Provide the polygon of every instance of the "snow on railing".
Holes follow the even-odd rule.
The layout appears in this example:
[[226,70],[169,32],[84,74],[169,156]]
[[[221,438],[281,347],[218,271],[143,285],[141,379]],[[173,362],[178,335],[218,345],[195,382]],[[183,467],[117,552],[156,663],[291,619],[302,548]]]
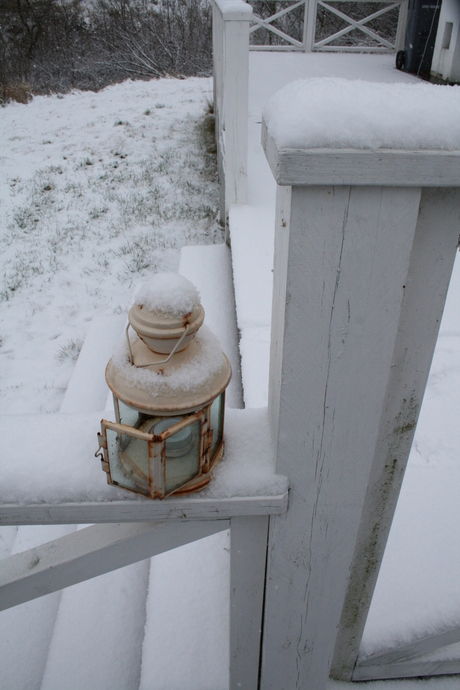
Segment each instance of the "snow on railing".
[[242,204],[246,203],[247,161],[248,69],[249,24],[252,18],[252,8],[242,0],[213,0],[213,49],[214,71],[214,105],[219,175],[221,187],[221,221],[226,220],[230,206],[234,204]]

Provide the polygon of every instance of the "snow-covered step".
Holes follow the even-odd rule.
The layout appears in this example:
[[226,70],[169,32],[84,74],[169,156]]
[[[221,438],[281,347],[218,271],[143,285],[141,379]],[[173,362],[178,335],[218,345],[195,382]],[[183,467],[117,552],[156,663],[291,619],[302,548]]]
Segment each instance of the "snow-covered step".
[[159,555],[151,559],[149,594],[147,600],[146,624],[142,658],[142,672],[140,690],[227,690],[229,681],[229,563],[229,532],[221,532],[212,536]]
[[[40,690],[47,661],[51,639],[55,649],[57,633],[53,633],[63,592],[57,592],[1,612],[0,617],[0,688],[6,690]],[[94,319],[76,364],[60,410],[70,413],[103,409],[107,396],[107,389],[104,376],[105,365],[110,356],[116,339],[120,337],[127,316]],[[40,545],[75,531],[76,525],[1,527],[0,532],[0,555],[6,557]],[[83,610],[83,598],[77,604],[77,610]],[[62,677],[56,687],[62,687]]]
[[[7,690],[33,690],[42,688],[63,688],[63,677],[67,688],[124,688],[138,686],[148,578],[149,560],[4,611],[0,615],[0,688]],[[60,410],[68,413],[87,412],[103,409],[107,398],[107,388],[104,375],[105,367],[117,340],[122,336],[126,315],[94,319],[77,362]],[[2,527],[0,545],[5,556],[23,551],[74,531],[76,525]]]
[[180,258],[179,273],[191,281],[199,290],[202,304],[205,310],[205,322],[219,339],[223,349],[229,359],[232,369],[232,379],[228,387],[226,397],[226,406],[233,408],[241,408],[243,403],[242,395],[240,362],[233,282],[231,250],[224,244],[219,245],[187,246],[182,248]]
[[137,689],[139,685],[141,662],[141,654],[145,620],[145,607],[150,561],[146,560],[73,586],[63,590],[43,678],[41,690],[82,690],[116,690]]
[[[120,690],[139,687],[141,652],[145,618],[145,607],[150,561],[146,560],[70,587],[62,591],[41,686],[42,690],[61,689],[64,676],[66,690],[89,688]],[[93,320],[78,359],[61,407],[62,412],[72,413],[96,411],[104,409],[108,394],[104,373],[106,365],[112,354],[116,343],[122,337],[127,315],[112,316]]]
[[[267,205],[244,206],[232,207],[230,211],[230,228],[238,326],[240,335],[241,367],[245,406],[250,408],[265,407],[268,401],[268,385],[272,292],[274,225],[274,203],[267,200]],[[267,179],[267,188],[273,190],[273,201],[275,194],[275,185],[273,180]],[[254,156],[248,156],[250,165]]]
[[[47,661],[49,647],[58,613],[62,592],[57,592],[1,612],[0,617],[0,688],[7,690],[39,690]],[[90,328],[87,338],[78,359],[61,407],[66,412],[90,411],[101,409],[107,396],[107,391],[103,374],[105,369],[103,361],[109,358],[108,349],[113,349],[114,339],[118,337],[123,326],[120,317],[95,320]],[[1,527],[0,532],[0,553],[2,557],[19,553],[75,531],[76,525]]]
[[98,411],[104,409],[108,391],[105,379],[105,370],[107,363],[112,355],[116,343],[122,336],[127,319],[126,314],[103,317],[96,317],[92,322],[76,363],[59,412],[73,413]]
[[[61,592],[57,592],[25,603],[0,613],[0,689],[5,690],[40,690],[42,680],[61,596]],[[75,525],[56,525],[54,526],[35,526],[19,527],[11,553],[16,554],[75,531]]]
[[[151,558],[149,591],[146,608],[146,624],[142,660],[141,690],[227,690],[229,680],[229,535],[226,531]],[[179,272],[193,282],[200,292],[206,323],[217,336],[231,363],[233,375],[227,394],[227,407],[241,407],[242,401],[238,343],[230,249],[225,245],[185,246],[181,251]]]

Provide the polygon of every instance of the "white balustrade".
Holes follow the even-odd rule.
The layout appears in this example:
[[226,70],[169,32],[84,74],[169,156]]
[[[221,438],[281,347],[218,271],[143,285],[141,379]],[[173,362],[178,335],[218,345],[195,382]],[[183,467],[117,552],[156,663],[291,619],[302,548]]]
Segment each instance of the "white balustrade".
[[439,19],[438,29],[431,68],[431,73],[433,77],[451,83],[460,83],[460,5],[457,0],[443,0],[441,7]]
[[247,174],[248,108],[249,40],[249,27],[252,17],[252,8],[242,0],[213,0],[213,49],[214,71],[214,105],[219,174],[221,185],[221,221],[226,222],[228,210],[232,205],[246,203]]
[[264,127],[263,147],[278,185],[277,198],[269,405],[277,452],[277,471],[290,477],[289,511],[270,518],[263,640],[261,690],[325,689],[330,673],[336,679],[351,680],[368,611],[396,505],[424,393],[458,243],[460,227],[460,151],[427,151],[282,148]]
[[[260,16],[254,12],[252,25],[248,32],[254,37],[249,50],[278,51],[289,51],[368,52],[393,52],[403,47],[407,15],[408,0],[383,0],[374,11],[369,8],[379,0],[355,0],[351,2],[347,0],[284,0],[272,3],[274,11],[270,16]],[[391,40],[384,30],[384,24],[391,13],[398,11],[395,37]],[[329,34],[316,38],[317,20],[321,26],[341,26],[337,30],[331,28]],[[366,14],[360,18],[356,18],[356,9],[366,1]],[[255,37],[261,30],[266,32],[269,40],[264,42]],[[350,40],[351,32],[355,32],[354,38]],[[344,8],[339,7],[341,3],[347,3]],[[292,28],[294,21],[299,25]],[[296,18],[289,17],[293,12]]]

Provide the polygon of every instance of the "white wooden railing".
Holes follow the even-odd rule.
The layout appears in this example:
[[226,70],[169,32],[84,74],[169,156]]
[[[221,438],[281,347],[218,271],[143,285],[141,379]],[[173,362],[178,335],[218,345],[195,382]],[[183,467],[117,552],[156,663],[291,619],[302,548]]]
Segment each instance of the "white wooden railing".
[[[253,16],[253,24],[250,28],[251,45],[249,50],[280,51],[293,50],[309,52],[314,51],[353,52],[394,52],[402,47],[407,16],[407,8],[408,0],[347,0],[282,0],[266,3],[267,6],[273,5],[274,12],[268,16],[261,17],[254,9]],[[378,2],[385,5],[358,20],[335,5],[345,3],[356,6]],[[368,27],[370,23],[383,18],[398,10],[397,26],[394,39],[385,36],[381,29]],[[326,36],[317,37],[317,24],[320,14],[327,20],[335,19],[346,25]],[[259,42],[257,36],[265,30],[265,42]],[[290,34],[286,22],[289,15],[295,15],[291,17]],[[350,34],[354,31],[359,33],[350,41]]]
[[290,478],[290,500],[287,514],[270,519],[263,639],[262,690],[285,688],[325,688],[329,675],[343,681],[452,673],[460,673],[460,662],[416,661],[414,656],[460,639],[459,628],[377,655],[357,667],[359,647],[413,439],[431,363],[459,239],[460,195],[460,151],[379,151],[281,148],[265,126],[262,141],[277,187],[269,404],[277,451],[277,470]]
[[249,27],[252,17],[252,8],[242,0],[213,0],[213,45],[214,107],[216,131],[216,138],[221,195],[220,209],[221,221],[226,223],[229,208],[233,205],[246,203],[247,174],[248,111],[249,35]]
[[[314,3],[309,0],[287,0],[280,2],[266,3],[274,6],[275,12],[263,18],[253,11],[253,24],[250,28],[250,36],[252,40],[249,50],[278,51],[297,50],[304,51],[309,43],[309,32],[314,25],[309,20],[309,7],[314,8]],[[280,28],[278,21],[284,17],[284,24],[288,15],[292,15],[289,19],[293,20],[295,36],[288,32],[287,27]],[[258,42],[260,31],[265,30],[269,42]],[[282,43],[275,39],[281,39]]]
[[[88,357],[82,349],[75,371],[76,387],[70,384],[62,407],[66,412],[46,415],[0,416],[0,433],[3,443],[1,463],[11,469],[0,488],[0,525],[24,525],[85,524],[89,526],[43,545],[0,560],[0,611],[4,610],[230,528],[230,689],[256,690],[258,681],[268,523],[270,514],[287,511],[288,492],[265,496],[241,495],[233,498],[204,498],[199,494],[156,501],[125,494],[120,500],[120,492],[107,485],[94,454],[100,418],[108,413],[96,411],[107,397],[104,373],[107,357],[123,331],[124,318],[114,317],[95,322],[88,338],[99,344],[98,348],[90,347]],[[247,457],[250,483],[255,481],[250,454],[256,456],[262,451],[249,440],[248,447],[253,449]],[[23,439],[24,424],[33,438],[28,446]],[[230,446],[231,432],[226,431],[226,443]],[[238,448],[244,434],[238,429]],[[85,496],[87,500],[78,500],[75,496]],[[67,439],[61,448],[61,438]],[[16,494],[23,498],[14,500]]]
[[[307,51],[390,52],[401,48],[403,44],[407,17],[407,0],[381,0],[388,5],[359,20],[354,19],[339,10],[326,0],[295,0],[268,17],[263,18],[254,13],[252,7],[243,0],[213,0],[213,62],[215,127],[221,198],[220,207],[220,219],[227,227],[228,214],[230,206],[245,204],[247,197],[248,88],[249,62],[249,50],[268,50],[281,51],[290,50]],[[399,7],[399,16],[396,36],[394,44],[369,27],[368,23]],[[327,37],[316,40],[316,20],[319,7],[345,21],[347,26]],[[303,12],[301,34],[301,39],[290,36],[275,25],[277,20],[285,18],[290,12],[299,11]],[[366,38],[374,40],[374,45],[331,45],[334,41],[347,36],[352,30],[359,30]],[[250,39],[259,29],[265,29],[271,35],[283,40],[284,44],[276,45],[266,44],[260,45],[250,44]],[[276,9],[277,4],[286,5],[285,1],[281,3],[273,3]],[[354,0],[357,5],[365,0]]]

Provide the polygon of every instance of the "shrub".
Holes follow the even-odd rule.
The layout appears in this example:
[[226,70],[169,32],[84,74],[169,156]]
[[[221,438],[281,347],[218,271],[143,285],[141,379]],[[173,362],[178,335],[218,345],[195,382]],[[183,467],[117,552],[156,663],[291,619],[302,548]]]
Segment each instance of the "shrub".
[[[162,0],[160,4],[153,0],[101,0],[97,3],[87,3],[80,0],[3,0],[0,4],[0,95],[3,91],[3,100],[14,98],[13,93],[24,99],[28,93],[64,92],[73,88],[98,90],[108,84],[131,78],[148,78],[166,76],[202,76],[211,74],[212,59],[211,50],[211,10],[208,0]],[[25,84],[22,95],[17,85]]]

